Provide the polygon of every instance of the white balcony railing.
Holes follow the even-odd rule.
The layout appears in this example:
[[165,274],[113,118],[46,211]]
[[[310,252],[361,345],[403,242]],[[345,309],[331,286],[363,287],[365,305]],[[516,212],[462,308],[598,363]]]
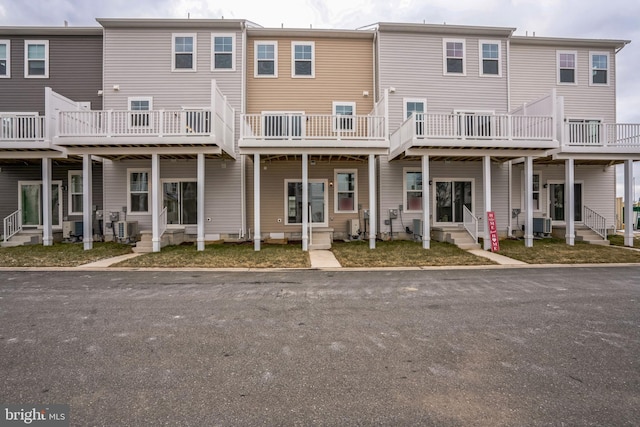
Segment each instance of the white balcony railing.
[[339,140],[343,139],[354,140],[385,140],[385,128],[384,124],[385,118],[381,116],[339,115],[313,115],[289,113],[283,114],[273,113],[275,114],[241,114],[241,140]]
[[563,145],[570,146],[597,147],[622,147],[640,149],[640,124],[623,124],[615,123],[611,124],[595,122],[570,122],[565,124],[565,132]]
[[495,115],[494,115],[454,113],[455,114],[412,114],[391,137],[391,151],[392,151],[412,142],[416,139],[430,139],[473,142],[485,140],[492,141],[553,141],[555,136],[552,116]]
[[0,113],[0,141],[33,141],[44,140],[45,136],[44,117],[35,114],[21,113]]
[[466,205],[463,205],[463,225],[465,229],[471,236],[474,240],[474,243],[478,243],[478,219],[469,209]]

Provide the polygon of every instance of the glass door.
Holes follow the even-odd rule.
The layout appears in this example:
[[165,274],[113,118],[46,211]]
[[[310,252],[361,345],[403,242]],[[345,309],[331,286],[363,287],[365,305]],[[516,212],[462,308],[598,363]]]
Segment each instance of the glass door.
[[464,206],[473,212],[473,190],[472,181],[452,181],[434,180],[435,190],[435,207],[436,223],[447,224],[462,223],[464,220]]
[[[565,183],[548,183],[549,195],[549,214],[552,220],[556,222],[565,222]],[[582,222],[582,183],[574,183],[574,221],[578,222]]]
[[[324,227],[328,226],[327,217],[328,204],[327,201],[326,180],[309,180],[308,187],[308,192],[310,211],[309,221],[315,226],[320,226]],[[302,182],[298,181],[286,181],[286,204],[285,208],[287,225],[302,224],[302,214],[303,210],[302,197]]]
[[167,224],[184,225],[197,224],[197,182],[187,181],[181,181],[177,182],[163,182],[163,201],[164,205],[167,209]]
[[[42,181],[21,181],[19,184],[19,207],[22,212],[22,224],[26,227],[41,227],[43,224],[43,210]],[[61,227],[62,209],[61,198],[61,182],[57,181],[52,184],[52,196],[51,215],[53,227]]]

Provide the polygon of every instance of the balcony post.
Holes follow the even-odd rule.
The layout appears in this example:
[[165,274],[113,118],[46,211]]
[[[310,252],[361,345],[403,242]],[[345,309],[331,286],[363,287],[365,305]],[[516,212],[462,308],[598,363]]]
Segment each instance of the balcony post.
[[153,153],[151,157],[152,163],[152,174],[150,186],[151,191],[152,225],[152,247],[153,252],[160,252],[161,248],[160,223],[160,177],[160,167],[159,154]]
[[624,167],[624,185],[625,183],[624,192],[625,196],[624,217],[624,245],[626,246],[633,247],[633,225],[632,221],[633,215],[634,197],[633,160],[625,160]]
[[[42,215],[43,237],[43,246],[53,246],[52,223],[52,169],[51,171],[52,164],[50,158],[42,158]],[[58,200],[58,203],[62,203],[62,200]]]
[[[492,196],[491,191],[491,167],[490,156],[484,156],[483,161],[483,182],[484,204],[484,209],[485,213],[491,211],[492,211],[492,204],[491,200]],[[484,214],[483,226],[484,230],[483,249],[486,250],[491,250],[491,239],[488,221],[488,215]]]
[[205,221],[205,159],[203,153],[198,153],[197,156],[197,251],[204,251],[205,247],[205,231],[204,229]]
[[422,233],[422,245],[423,249],[430,249],[430,204],[429,165],[429,155],[423,155],[421,159],[422,161],[422,187],[423,191],[422,202],[422,208],[423,212],[422,217],[423,226]]
[[525,157],[524,168],[525,193],[524,197],[525,219],[525,232],[524,236],[525,242],[525,247],[533,247],[533,164],[531,156]]
[[[83,154],[83,173],[82,177],[83,195],[83,246],[84,250],[89,250],[93,248],[93,210],[92,187],[92,162],[90,154]],[[69,186],[72,184],[69,181]]]
[[261,243],[261,230],[260,226],[261,221],[260,214],[260,172],[261,174],[260,165],[260,154],[254,154],[254,223],[254,250],[259,252]]
[[565,237],[567,245],[574,246],[575,244],[575,202],[574,191],[575,180],[574,159],[567,159],[565,162],[565,184],[564,193],[566,233]]
[[375,249],[377,230],[377,211],[376,188],[376,173],[375,155],[370,154],[368,160],[369,184],[369,249]]
[[309,251],[308,244],[309,238],[308,233],[309,213],[308,174],[308,154],[304,153],[302,156],[302,251]]
[[113,132],[113,110],[108,110],[107,113],[107,118],[106,135],[107,137],[111,137]]

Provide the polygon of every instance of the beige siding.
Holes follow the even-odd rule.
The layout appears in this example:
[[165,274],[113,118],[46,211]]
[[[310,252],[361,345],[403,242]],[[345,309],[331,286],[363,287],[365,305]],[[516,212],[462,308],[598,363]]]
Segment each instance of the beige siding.
[[[564,96],[565,112],[565,117],[587,118],[600,119],[606,122],[615,122],[615,54],[613,50],[609,51],[610,60],[609,81],[609,86],[590,86],[590,51],[602,52],[602,49],[575,48],[568,45],[563,47],[531,45],[512,43],[511,48],[511,67],[512,107],[516,107],[546,95],[553,89],[557,89],[557,96]],[[558,50],[577,51],[577,84],[557,84],[557,67],[556,54]]]
[[[262,165],[260,177],[261,207],[261,230],[263,234],[274,233],[300,233],[302,225],[285,225],[285,179],[301,180],[302,174],[302,165],[300,160],[287,161],[267,162]],[[327,181],[334,181],[334,174],[336,169],[355,169],[357,173],[357,204],[361,205],[362,209],[369,209],[368,162],[337,162],[319,161],[314,165],[309,165],[309,179],[323,179]],[[348,220],[358,218],[359,213],[334,213],[334,207],[335,187],[328,187],[328,227],[333,228],[336,233],[346,232]],[[247,161],[247,193],[248,227],[254,229],[254,194],[253,187],[254,183],[253,162]]]
[[[212,219],[205,222],[205,234],[239,234],[241,227],[240,203],[241,197],[239,184],[240,178],[240,162],[229,161],[225,162],[219,159],[207,159],[205,169],[205,217]],[[151,169],[151,160],[134,160],[114,162],[106,160],[104,166],[104,180],[105,212],[121,211],[123,206],[127,206],[127,169]],[[170,178],[175,179],[189,179],[196,180],[197,172],[196,160],[160,160],[160,176],[161,180]],[[138,221],[141,229],[151,229],[151,213],[140,215],[129,214],[127,220]]]
[[[332,101],[356,102],[356,114],[361,115],[369,114],[373,107],[373,41],[368,39],[328,38],[305,39],[249,37],[247,45],[247,113],[260,113],[264,111],[303,111],[308,114],[332,114]],[[254,78],[254,44],[255,40],[274,40],[278,42],[278,78]],[[315,42],[315,78],[292,78],[291,74],[292,41]],[[363,97],[363,91],[369,91],[369,97]]]
[[[480,61],[479,56],[479,40],[498,40],[493,38],[443,36],[432,34],[381,32],[379,36],[379,79],[381,91],[392,86],[397,91],[389,96],[390,133],[398,128],[404,119],[403,114],[403,98],[427,98],[427,112],[436,113],[450,113],[454,110],[488,110],[503,114],[507,111],[506,42],[501,39],[502,69],[502,77],[479,76]],[[466,76],[443,75],[443,38],[465,39],[466,47]]]
[[[155,28],[134,29],[120,28],[109,28],[105,30],[104,69],[104,108],[117,110],[128,109],[128,97],[149,96],[153,97],[153,109],[179,109],[183,107],[205,107],[211,105],[211,82],[213,78],[236,111],[236,140],[239,134],[237,124],[241,106],[243,53],[242,48],[242,32],[235,32],[235,71],[211,71],[212,51],[212,33],[221,33],[230,31],[218,31],[214,28],[189,29]],[[172,33],[197,33],[196,72],[172,72]],[[112,90],[114,85],[119,85],[119,91]]]

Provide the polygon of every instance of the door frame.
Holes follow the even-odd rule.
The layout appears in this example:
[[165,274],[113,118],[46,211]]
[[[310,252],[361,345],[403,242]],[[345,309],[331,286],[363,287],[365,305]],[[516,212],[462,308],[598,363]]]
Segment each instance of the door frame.
[[[546,217],[552,219],[552,225],[562,225],[566,224],[566,218],[563,220],[554,220],[551,215],[551,204],[552,196],[551,192],[550,185],[555,185],[559,184],[566,185],[565,180],[559,179],[549,179],[543,185],[543,189],[545,186],[546,194],[546,206],[544,212],[546,213]],[[583,180],[574,180],[574,187],[579,184],[582,188],[580,205],[581,210],[584,206],[584,190],[585,188]],[[581,216],[582,220],[574,222],[578,224],[582,224],[584,220],[582,213]],[[575,216],[575,209],[574,214]],[[564,196],[564,190],[563,193]]]
[[[324,222],[312,222],[312,218],[309,218],[309,223],[314,227],[328,227],[329,204],[328,193],[328,179],[308,179],[308,184],[317,183],[322,183],[324,186]],[[302,223],[288,223],[288,183],[298,183],[302,184],[302,179],[294,178],[293,179],[284,179],[284,219],[285,217],[284,226],[302,226]],[[311,202],[311,198],[309,196],[309,203]]]
[[[58,185],[58,212],[59,224],[52,223],[52,227],[55,229],[62,229],[63,213],[63,185],[61,180],[51,180],[51,185]],[[42,180],[20,180],[18,183],[18,209],[22,211],[22,185],[40,185],[42,188],[43,182]],[[33,225],[27,225],[26,228],[32,228],[41,229],[43,228],[41,212],[38,212],[39,216],[39,224],[35,226]],[[41,209],[43,209],[42,192],[41,190],[40,197]]]
[[[471,201],[472,207],[471,211],[475,216],[476,206],[475,193],[476,189],[475,182],[475,178],[464,178],[460,177],[450,178],[435,177],[430,179],[428,185],[432,188],[430,189],[432,200],[431,207],[432,222],[434,226],[455,226],[463,223],[463,221],[457,222],[437,222],[437,196],[436,188],[437,182],[447,182],[452,183],[452,191],[454,190],[453,183],[458,182],[471,182]],[[452,193],[452,212],[455,211],[453,195]],[[423,189],[424,187],[424,179],[423,181]]]

